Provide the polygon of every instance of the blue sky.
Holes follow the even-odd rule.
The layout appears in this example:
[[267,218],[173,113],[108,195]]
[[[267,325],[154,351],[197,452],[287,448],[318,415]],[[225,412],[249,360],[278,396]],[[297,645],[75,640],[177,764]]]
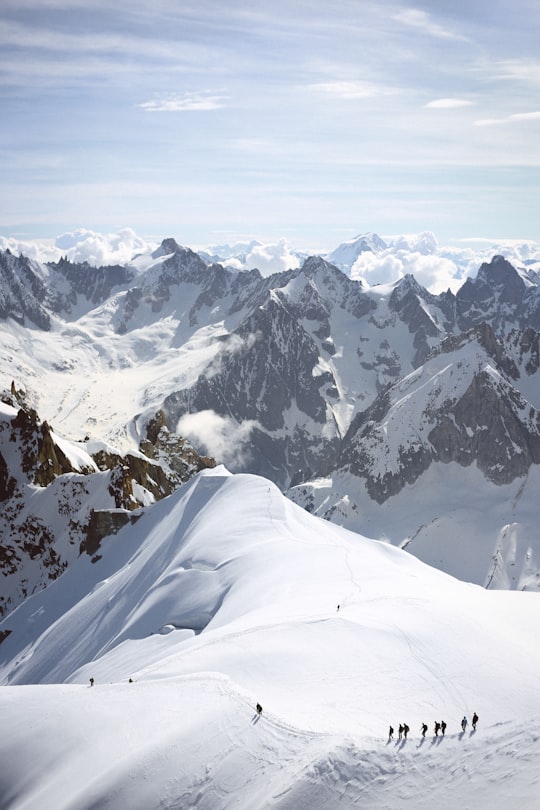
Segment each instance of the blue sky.
[[201,245],[254,237],[265,241],[284,237],[299,248],[325,250],[366,231],[391,234],[432,230],[442,242],[474,237],[540,240],[540,4],[535,0],[435,0],[413,4],[356,0],[250,0],[130,0],[1,0],[0,11],[1,188],[0,235],[24,238],[50,237],[80,227],[110,232],[127,226],[150,237],[174,236],[181,242]]

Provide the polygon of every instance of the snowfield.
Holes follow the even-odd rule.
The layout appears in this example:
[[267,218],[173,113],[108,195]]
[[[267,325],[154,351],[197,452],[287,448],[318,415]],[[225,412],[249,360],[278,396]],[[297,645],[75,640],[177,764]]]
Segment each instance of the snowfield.
[[[0,623],[0,718],[0,809],[5,810],[98,810],[264,808],[327,810],[331,808],[475,808],[532,810],[537,807],[540,776],[540,650],[537,644],[540,604],[537,593],[489,590],[448,577],[396,547],[365,538],[312,516],[291,503],[266,479],[249,475],[232,475],[222,467],[201,473],[168,498],[146,509],[135,524],[104,540],[96,557],[81,556],[58,580],[23,603]],[[407,740],[388,740],[388,726],[406,722],[411,730]],[[461,732],[460,719],[477,711],[480,717],[478,729]],[[445,738],[433,736],[433,723],[444,718],[448,725]],[[423,721],[430,727],[424,740],[419,733]]]

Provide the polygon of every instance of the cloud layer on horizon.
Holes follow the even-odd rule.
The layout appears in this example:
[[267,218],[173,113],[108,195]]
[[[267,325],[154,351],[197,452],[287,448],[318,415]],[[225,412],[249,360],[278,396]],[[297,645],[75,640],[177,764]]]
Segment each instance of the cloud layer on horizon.
[[[475,276],[480,265],[497,254],[503,255],[517,267],[527,266],[540,272],[540,242],[507,240],[464,240],[460,246],[442,246],[431,232],[385,237],[387,248],[377,252],[363,251],[349,270],[351,277],[369,286],[393,284],[407,274],[413,275],[419,284],[435,294],[451,289],[455,292],[468,276]],[[151,253],[158,247],[160,240],[150,240],[140,236],[131,228],[124,228],[115,233],[98,233],[84,228],[62,234],[54,240],[42,241],[38,240],[24,241],[0,236],[0,249],[22,254],[40,262],[55,262],[65,255],[71,262],[86,263],[94,266],[130,263],[140,255],[142,268],[152,262]],[[223,265],[237,272],[246,271],[256,268],[265,276],[300,267],[305,256],[319,252],[306,250],[297,251],[286,238],[269,243],[246,242],[205,248],[190,246],[217,260],[216,250],[221,252]]]

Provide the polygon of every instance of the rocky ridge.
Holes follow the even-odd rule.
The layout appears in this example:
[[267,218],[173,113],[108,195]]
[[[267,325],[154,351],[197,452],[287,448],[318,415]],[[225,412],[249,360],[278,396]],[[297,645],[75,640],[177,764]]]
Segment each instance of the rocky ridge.
[[104,445],[68,442],[56,435],[47,422],[41,422],[36,411],[27,404],[23,391],[13,384],[9,394],[5,392],[0,405],[0,570],[3,580],[0,615],[12,609],[24,598],[59,576],[80,553],[97,554],[102,539],[138,517],[145,506],[168,495],[200,469],[216,465],[212,459],[200,456],[183,438],[171,436],[159,413],[151,424],[148,437],[141,443],[141,452],[121,454]]

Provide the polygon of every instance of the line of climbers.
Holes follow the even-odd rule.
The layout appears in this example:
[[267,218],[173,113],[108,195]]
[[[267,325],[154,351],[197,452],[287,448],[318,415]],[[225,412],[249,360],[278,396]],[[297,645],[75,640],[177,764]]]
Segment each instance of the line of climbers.
[[[447,726],[446,722],[444,721],[436,721],[434,725],[434,735],[439,737],[439,731],[444,737]],[[411,728],[405,723],[398,726],[398,740],[406,739]],[[479,718],[476,712],[473,715],[471,722],[472,728],[475,732]],[[426,733],[428,730],[428,725],[423,722],[420,729],[422,738],[425,738]],[[468,723],[467,717],[465,715],[461,722],[461,727],[463,732],[466,730]],[[389,727],[389,740],[392,740],[394,735],[394,730],[392,726]]]

